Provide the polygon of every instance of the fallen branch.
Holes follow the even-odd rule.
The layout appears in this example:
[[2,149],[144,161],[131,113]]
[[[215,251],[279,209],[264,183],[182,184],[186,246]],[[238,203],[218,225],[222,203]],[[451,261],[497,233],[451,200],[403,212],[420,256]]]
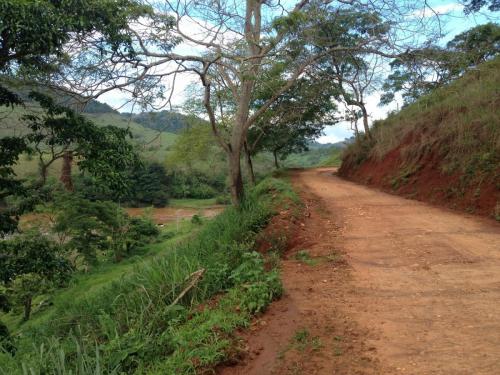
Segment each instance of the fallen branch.
[[205,269],[200,269],[190,274],[185,280],[186,282],[189,281],[188,285],[182,290],[182,291],[174,300],[169,306],[170,307],[171,307],[177,304],[191,289],[195,287],[197,283],[201,280],[202,277],[205,272]]

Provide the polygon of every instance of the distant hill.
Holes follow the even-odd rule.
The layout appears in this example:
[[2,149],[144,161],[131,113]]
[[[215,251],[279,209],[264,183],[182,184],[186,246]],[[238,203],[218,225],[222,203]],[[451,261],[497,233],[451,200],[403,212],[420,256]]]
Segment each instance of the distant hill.
[[166,110],[155,112],[127,113],[121,113],[115,110],[107,104],[94,100],[88,103],[83,113],[92,114],[114,114],[119,115],[127,121],[132,121],[145,127],[156,131],[174,133],[179,133],[189,125],[189,120],[188,116],[175,112]]
[[316,141],[314,141],[310,142],[308,146],[310,150],[317,149],[342,149],[346,148],[349,143],[348,139],[345,140],[345,141],[333,143],[320,143]]
[[101,113],[111,113],[118,114],[120,113],[112,108],[112,107],[105,103],[102,103],[96,100],[91,100],[86,106],[83,112],[86,113],[92,114]]
[[161,131],[150,128],[135,121],[129,117],[127,118],[122,114],[115,112],[111,113],[87,113],[86,116],[97,124],[103,126],[110,125],[122,128],[129,128],[133,136],[133,142],[138,145],[141,153],[145,158],[161,162],[165,160],[166,154],[169,147],[171,147],[177,138],[177,135],[171,132],[165,131]]
[[178,133],[187,127],[189,124],[188,116],[179,113],[163,110],[165,111],[151,112],[144,112],[137,114],[124,113],[122,116],[133,119],[133,121],[153,130],[175,133]]
[[386,120],[375,123],[372,131],[373,141],[366,139],[352,144],[345,152],[339,174],[355,181],[370,184],[407,197],[422,200],[500,219],[500,72],[500,56],[494,60],[481,65],[450,84],[422,97],[399,112],[391,115]]

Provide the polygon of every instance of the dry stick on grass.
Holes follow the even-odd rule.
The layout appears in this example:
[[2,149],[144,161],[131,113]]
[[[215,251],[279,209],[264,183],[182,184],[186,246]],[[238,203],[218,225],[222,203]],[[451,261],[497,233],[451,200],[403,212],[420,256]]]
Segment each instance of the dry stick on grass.
[[205,272],[205,269],[200,269],[190,274],[185,280],[186,282],[189,281],[187,285],[182,291],[169,306],[170,307],[171,307],[175,305],[200,281],[202,277]]

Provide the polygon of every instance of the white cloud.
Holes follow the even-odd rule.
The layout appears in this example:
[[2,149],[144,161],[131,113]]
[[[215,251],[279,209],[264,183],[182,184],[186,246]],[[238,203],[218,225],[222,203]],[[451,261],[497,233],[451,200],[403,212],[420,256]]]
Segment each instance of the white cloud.
[[446,4],[430,7],[426,7],[415,11],[412,13],[412,17],[423,18],[433,17],[437,15],[445,15],[453,12],[462,11],[464,7],[463,4],[457,3],[450,3]]

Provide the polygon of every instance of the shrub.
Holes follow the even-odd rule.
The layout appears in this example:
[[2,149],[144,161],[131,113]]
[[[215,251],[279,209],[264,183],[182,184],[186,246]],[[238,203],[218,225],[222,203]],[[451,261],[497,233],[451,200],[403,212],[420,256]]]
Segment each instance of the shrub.
[[0,241],[0,281],[3,287],[3,298],[8,297],[4,305],[14,301],[14,306],[21,306],[24,310],[24,321],[30,318],[33,297],[44,293],[57,286],[62,286],[67,282],[72,271],[68,261],[62,256],[62,248],[39,233],[32,232],[25,235],[17,236],[10,240]]
[[127,254],[131,254],[138,248],[143,246],[148,243],[153,239],[158,237],[160,235],[160,231],[155,223],[150,218],[146,217],[132,217],[128,219],[128,227],[123,235],[126,242],[126,250]]
[[2,350],[6,351],[7,353],[14,354],[16,349],[14,345],[13,340],[8,329],[6,325],[0,321],[0,352],[1,354]]
[[54,201],[39,208],[39,211],[51,216],[54,224],[50,230],[60,238],[61,242],[68,251],[75,251],[82,256],[87,264],[98,264],[98,255],[103,255],[109,251],[114,257],[115,261],[119,261],[124,257],[130,255],[133,250],[146,243],[151,239],[159,235],[159,231],[155,224],[148,218],[130,218],[126,212],[118,205],[109,201],[90,201],[75,193],[60,193],[54,196]]
[[219,205],[227,205],[231,204],[231,199],[229,195],[218,195],[215,200],[215,203]]
[[171,197],[176,198],[183,198],[206,199],[215,197],[226,189],[225,180],[221,175],[205,173],[194,170],[185,171],[181,170],[177,170],[169,173],[169,182],[168,191]]
[[127,172],[127,176],[128,188],[126,193],[118,195],[106,185],[91,176],[85,175],[79,175],[74,179],[75,185],[75,190],[85,198],[92,201],[98,200],[119,202],[136,207],[145,206],[165,207],[168,203],[168,192],[169,178],[164,168],[160,163],[143,162],[136,165]]
[[193,215],[191,219],[191,223],[197,225],[201,225],[202,223],[202,219],[199,215],[195,214],[196,215]]

